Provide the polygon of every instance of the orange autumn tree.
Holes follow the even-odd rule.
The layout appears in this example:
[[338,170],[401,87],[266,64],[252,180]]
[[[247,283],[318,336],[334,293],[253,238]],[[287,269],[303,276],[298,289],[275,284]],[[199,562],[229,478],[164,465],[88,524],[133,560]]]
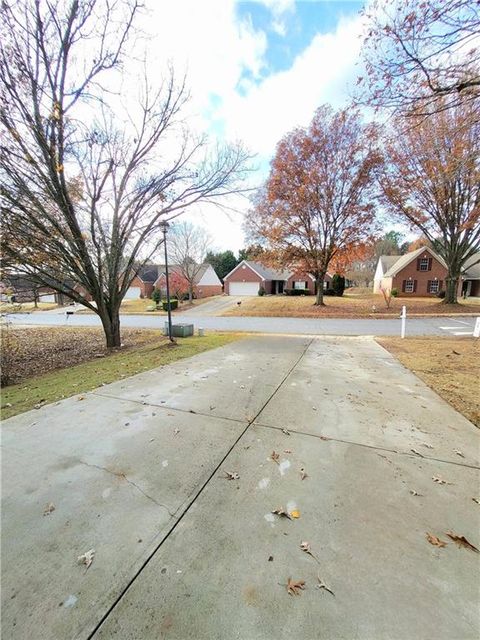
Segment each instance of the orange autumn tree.
[[458,283],[464,266],[480,249],[480,109],[470,104],[450,108],[431,115],[427,122],[420,113],[417,121],[412,117],[414,125],[405,130],[403,123],[398,120],[385,144],[385,154],[389,161],[379,182],[382,190],[385,205],[395,214],[407,221],[430,241],[447,265],[446,290],[444,302],[448,304],[457,302]]
[[266,245],[267,249],[278,256],[278,261],[285,265],[298,264],[315,279],[317,293],[315,305],[323,305],[324,280],[330,264],[337,254],[367,238],[371,232],[375,214],[371,193],[375,171],[380,162],[375,127],[363,123],[358,111],[351,108],[336,112],[329,106],[322,106],[317,111],[310,125],[306,128],[295,129],[284,137],[277,146],[267,181],[257,194],[253,207],[247,216],[246,225],[248,231]]

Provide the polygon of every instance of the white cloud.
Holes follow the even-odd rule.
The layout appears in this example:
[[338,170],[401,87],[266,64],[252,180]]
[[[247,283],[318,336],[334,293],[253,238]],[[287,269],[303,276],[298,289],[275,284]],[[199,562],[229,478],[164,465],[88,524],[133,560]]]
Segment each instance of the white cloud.
[[[194,116],[195,127],[224,132],[226,140],[242,139],[252,151],[259,154],[258,162],[264,169],[279,139],[295,126],[308,124],[316,108],[322,103],[329,102],[338,107],[348,102],[346,81],[354,76],[354,70],[360,47],[361,17],[340,21],[334,32],[317,35],[295,59],[289,69],[266,76],[265,55],[268,45],[267,33],[254,28],[250,19],[239,20],[234,0],[186,0],[166,4],[148,0],[150,13],[143,26],[152,36],[149,45],[149,57],[155,60],[155,77],[159,77],[170,60],[178,73],[187,70],[187,82],[192,97],[188,114]],[[234,214],[229,219],[215,209],[202,207],[188,215],[193,220],[204,220],[218,248],[238,250],[245,244],[241,227],[241,216]],[[294,10],[294,0],[260,0],[270,11],[279,31],[288,27],[288,19]],[[235,202],[246,211],[247,204]],[[260,173],[255,179],[256,184],[263,178]]]

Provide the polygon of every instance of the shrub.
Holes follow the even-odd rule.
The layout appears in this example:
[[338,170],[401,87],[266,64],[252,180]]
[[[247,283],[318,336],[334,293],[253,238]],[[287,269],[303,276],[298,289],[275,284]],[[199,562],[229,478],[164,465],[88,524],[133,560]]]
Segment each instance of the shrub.
[[331,288],[330,289],[326,289],[324,292],[324,296],[334,296],[336,295],[335,291]]
[[258,291],[258,295],[260,296],[264,296],[266,292],[264,287],[260,287]]
[[398,295],[398,289],[394,288],[391,291],[391,295],[396,298]]
[[[178,305],[178,300],[173,298],[171,299],[170,300],[170,309],[173,310],[177,309]],[[165,311],[169,310],[168,309],[168,304],[167,300],[163,300],[162,303],[162,309]]]
[[285,295],[294,296],[309,295],[310,293],[311,292],[307,289],[285,289],[284,291]]
[[440,291],[437,293],[437,297],[441,299],[444,299],[446,294],[446,292],[444,291]]
[[161,299],[161,292],[160,290],[155,288],[152,293],[151,298],[157,305],[160,303]]
[[343,296],[344,291],[345,287],[345,278],[339,274],[335,273],[332,279],[331,286],[331,287],[334,292],[333,296],[334,295],[339,296]]

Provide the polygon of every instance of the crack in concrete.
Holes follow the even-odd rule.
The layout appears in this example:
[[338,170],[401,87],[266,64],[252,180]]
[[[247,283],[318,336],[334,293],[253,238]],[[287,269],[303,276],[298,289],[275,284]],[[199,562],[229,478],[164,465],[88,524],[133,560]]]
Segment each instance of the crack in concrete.
[[154,498],[148,494],[137,484],[133,481],[128,478],[124,473],[115,472],[105,467],[96,464],[90,463],[80,460],[79,462],[83,465],[103,471],[118,478],[124,479],[127,483],[134,487],[144,496],[158,506],[164,508],[167,512],[172,518],[177,518],[170,510],[167,506],[159,502]]

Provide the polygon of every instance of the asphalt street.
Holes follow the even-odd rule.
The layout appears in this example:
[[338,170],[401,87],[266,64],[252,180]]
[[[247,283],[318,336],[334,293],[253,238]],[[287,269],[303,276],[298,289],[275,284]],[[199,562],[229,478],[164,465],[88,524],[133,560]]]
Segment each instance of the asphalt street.
[[[265,333],[270,334],[314,335],[343,335],[348,336],[377,335],[400,335],[401,319],[335,319],[285,318],[201,316],[197,309],[194,315],[173,316],[174,323],[193,323],[195,327],[210,330]],[[439,335],[472,336],[476,318],[452,316],[448,317],[407,318],[406,335]],[[14,324],[46,326],[101,326],[100,320],[96,315],[82,314],[75,314],[68,316],[64,312],[56,313],[38,312],[30,314],[13,314],[9,316]],[[147,328],[163,328],[166,320],[166,316],[130,315],[121,315],[121,323],[122,327]]]

